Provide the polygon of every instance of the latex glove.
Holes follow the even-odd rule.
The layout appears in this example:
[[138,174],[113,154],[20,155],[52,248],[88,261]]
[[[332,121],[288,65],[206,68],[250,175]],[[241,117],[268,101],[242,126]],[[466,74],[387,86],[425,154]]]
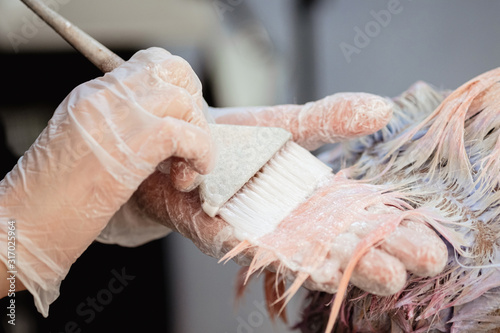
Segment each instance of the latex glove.
[[[212,110],[218,122],[247,125],[280,126],[292,132],[294,139],[310,148],[316,148],[326,142],[333,142],[340,138],[346,139],[374,132],[384,126],[391,116],[391,102],[369,94],[339,94],[302,106],[282,106],[262,108],[219,110]],[[362,257],[352,276],[352,282],[360,288],[380,295],[391,294],[399,290],[406,280],[406,270],[423,276],[437,274],[444,266],[447,257],[445,245],[431,229],[406,221],[400,225],[381,247],[372,249]],[[202,212],[197,191],[183,193],[176,191],[166,175],[156,172],[141,185],[129,202],[137,210],[189,238],[203,252],[219,259],[240,242],[234,235],[232,227],[219,217],[211,218]],[[319,269],[304,281],[309,288],[331,292],[335,291],[343,272],[361,237],[378,226],[379,221],[363,228],[351,221],[342,221],[341,232],[325,254],[324,269]],[[335,182],[324,188],[326,196],[319,195],[320,204],[313,206],[310,200],[297,209],[298,214],[293,214],[280,223],[282,244],[299,244],[303,241],[308,241],[312,231],[306,221],[328,218],[333,227],[340,218],[331,211],[332,202],[339,204],[346,203],[344,210],[348,209],[347,201],[353,190],[347,186],[338,187]],[[293,258],[287,258],[286,253],[281,253],[280,259],[277,255],[269,263],[271,269],[279,269],[290,276],[297,276],[301,273],[300,269],[293,269]],[[249,248],[236,257],[238,263],[248,265],[255,254],[256,248]],[[276,252],[281,250],[271,235],[267,242],[262,241],[261,245]],[[286,230],[286,225],[305,226],[304,230]],[[227,112],[224,116],[217,117],[217,111]],[[385,212],[386,217],[394,213],[390,210]],[[326,208],[327,214],[320,214]]]
[[[0,259],[0,263],[7,264],[7,225],[9,220],[14,220],[17,229],[16,250],[17,277],[33,295],[38,310],[47,317],[49,304],[57,298],[60,284],[73,263],[99,234],[113,215],[131,196],[144,179],[154,172],[157,165],[170,156],[182,157],[191,169],[187,171],[191,178],[194,172],[208,173],[214,164],[211,140],[202,111],[201,85],[188,63],[160,48],[152,48],[135,54],[130,60],[110,73],[76,87],[58,107],[48,125],[10,173],[0,182]],[[180,185],[189,186],[189,180],[183,178]]]
[[303,105],[284,105],[269,107],[251,107],[212,109],[211,112],[216,119],[216,123],[240,125],[272,127],[280,127],[286,129],[292,133],[294,141],[305,148],[311,150],[317,149],[323,144],[339,142],[371,134],[385,126],[392,116],[392,104],[390,100],[375,95],[364,93],[338,93],[314,102],[310,102]]
[[[334,226],[339,232],[327,234],[325,245],[329,246],[328,242],[335,239],[323,254],[326,260],[322,269],[303,269],[308,274],[314,270],[314,274],[307,278],[305,285],[311,289],[326,291],[331,293],[336,290],[350,259],[363,238],[373,232],[388,219],[397,219],[401,211],[386,207],[380,196],[371,194],[380,189],[350,181],[342,174],[337,174],[328,184],[283,221],[275,234],[260,242],[259,246],[279,252],[278,246],[274,245],[280,241],[295,244],[321,243],[319,238],[324,237],[326,229],[319,228],[326,225]],[[371,94],[342,93],[329,96],[316,102],[311,102],[304,105],[289,105],[274,107],[235,108],[227,111],[222,109],[224,115],[216,118],[217,122],[234,124],[283,127],[291,132],[295,141],[308,149],[316,149],[323,144],[347,140],[373,133],[384,126],[389,121],[392,114],[392,101]],[[406,281],[407,271],[419,276],[434,276],[443,270],[448,257],[446,245],[434,231],[423,224],[404,219],[382,244],[372,248],[361,257],[352,274],[351,282],[359,288],[378,295],[390,295],[400,290]],[[288,258],[290,268],[293,264],[292,255],[299,257],[307,255],[298,251],[292,254],[280,253],[281,258]],[[367,204],[365,199],[371,195],[373,202]],[[409,92],[417,94],[416,88],[412,87]],[[316,225],[320,232],[316,233],[312,228]],[[371,210],[374,214],[365,214],[365,210]],[[294,230],[286,230],[287,226]],[[302,245],[306,248],[311,245]]]
[[[213,108],[207,108],[216,123],[253,126],[281,127],[291,132],[293,136],[293,140],[308,149],[315,149],[326,143],[332,143],[370,134],[375,132],[387,124],[392,115],[392,104],[390,100],[375,95],[363,93],[339,93],[327,97],[321,100],[303,105],[281,105],[269,107]],[[144,214],[144,210],[137,206],[136,200],[130,200],[115,214],[97,239],[101,243],[116,244],[131,247],[141,245],[155,239],[165,236],[168,232],[154,222],[157,214],[151,214],[153,218]],[[169,225],[166,221],[162,213],[159,221],[163,224]],[[167,167],[163,172],[168,173]]]
[[[363,93],[338,93],[317,101],[308,103],[304,105],[281,105],[269,107],[208,108],[216,123],[253,126],[281,127],[291,132],[293,136],[293,140],[307,149],[315,149],[324,144],[347,140],[373,133],[385,126],[392,116],[392,104],[390,100],[375,95]],[[127,246],[137,246],[163,236],[167,233],[156,224],[138,207],[136,201],[130,200],[113,217],[98,238],[99,242]]]

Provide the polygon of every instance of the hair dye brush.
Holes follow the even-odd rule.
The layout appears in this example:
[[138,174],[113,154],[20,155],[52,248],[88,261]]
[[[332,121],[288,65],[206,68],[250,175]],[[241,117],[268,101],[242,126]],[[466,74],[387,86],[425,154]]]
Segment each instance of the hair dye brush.
[[[234,227],[238,238],[243,239],[257,238],[271,231],[302,202],[311,195],[325,175],[331,173],[331,169],[316,158],[311,153],[290,140],[292,135],[286,130],[277,128],[210,124],[210,129],[218,151],[217,162],[213,172],[206,176],[199,187],[199,191],[203,209],[210,216],[220,215],[223,219]],[[108,72],[121,65],[125,61],[39,0],[21,0],[70,44],[103,72]]]

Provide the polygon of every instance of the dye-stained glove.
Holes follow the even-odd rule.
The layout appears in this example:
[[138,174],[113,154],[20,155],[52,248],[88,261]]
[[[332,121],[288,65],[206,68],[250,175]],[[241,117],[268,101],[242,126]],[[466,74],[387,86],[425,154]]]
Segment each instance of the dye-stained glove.
[[[373,133],[383,127],[389,120],[392,115],[392,106],[389,100],[375,95],[363,93],[339,93],[327,97],[321,100],[303,105],[282,105],[269,107],[209,108],[204,112],[209,112],[208,118],[215,118],[217,123],[252,126],[280,127],[292,132],[293,140],[308,149],[315,149],[326,143],[338,142]],[[103,243],[118,244],[124,246],[137,246],[165,235],[165,231],[155,223],[155,219],[168,226],[163,212],[157,212],[162,218],[158,218],[154,212],[145,213],[144,209],[137,206],[136,200],[130,200],[116,213],[96,240]],[[163,172],[168,174],[168,167],[162,167]],[[147,186],[148,190],[152,192],[154,186]],[[163,209],[160,200],[158,210]],[[210,243],[207,239],[206,245],[210,248]],[[195,206],[189,209],[199,208]],[[150,200],[156,201],[155,197]],[[158,190],[162,190],[159,185]]]
[[[211,139],[202,109],[201,84],[188,63],[160,48],[152,48],[135,54],[130,60],[104,76],[85,83],[75,88],[58,107],[48,125],[15,167],[0,183],[0,260],[7,266],[7,221],[15,221],[17,239],[15,244],[17,277],[33,295],[38,309],[43,315],[48,316],[48,306],[58,297],[60,284],[73,263],[99,234],[113,215],[131,196],[144,179],[153,173],[159,163],[172,156],[186,160],[175,172],[178,187],[190,187],[197,172],[208,173],[214,165]],[[156,224],[156,237],[166,234],[169,230]],[[187,178],[182,177],[186,164],[191,169],[186,171]]]
[[[218,123],[283,127],[292,133],[294,140],[310,149],[315,149],[325,143],[334,142],[372,133],[384,126],[392,114],[390,101],[374,95],[349,93],[333,95],[322,100],[301,106],[295,105],[257,108],[211,109],[212,113]],[[134,214],[147,217],[149,221],[157,221],[191,239],[201,251],[219,259],[241,242],[235,238],[232,227],[219,217],[210,218],[201,209],[198,192],[183,193],[176,191],[168,176],[159,172],[156,172],[147,179],[124,207],[128,211],[124,214],[128,221],[134,221]],[[353,273],[351,281],[361,288],[373,293],[385,295],[397,292],[405,283],[407,270],[423,276],[437,274],[444,266],[447,256],[446,246],[433,231],[427,227],[404,221],[384,243],[382,247],[372,249],[362,257]],[[377,226],[368,224],[365,228],[356,223],[351,227],[347,226],[335,242],[327,255],[327,265],[314,276],[310,277],[305,281],[305,285],[312,289],[334,292],[338,286],[342,273],[361,238]],[[256,248],[249,248],[235,258],[238,263],[248,265],[255,253]],[[313,210],[309,216],[293,216],[295,220],[308,219],[315,215]],[[323,209],[332,205],[325,201],[322,207],[317,207],[318,217]],[[285,266],[280,268],[290,275],[298,275],[298,271],[293,272]],[[114,219],[107,229],[120,224],[120,218]],[[271,264],[271,269],[277,269],[280,263],[278,259]],[[122,245],[132,245],[125,237],[121,237]],[[290,222],[288,217],[279,225],[285,225]],[[302,234],[307,238],[307,229]],[[347,194],[340,194],[340,198],[344,198]],[[333,223],[335,219],[334,214],[331,218]],[[134,230],[141,230],[137,225]],[[325,196],[325,200],[332,197]]]
[[[386,125],[392,115],[392,104],[390,100],[369,94],[359,93],[340,93],[303,105],[289,105],[269,107],[238,108],[222,110],[223,115],[217,117],[217,111],[213,113],[218,123],[241,125],[272,126],[285,128],[291,132],[295,141],[307,149],[315,149],[326,143],[344,141],[373,133]],[[393,233],[386,237],[383,243],[371,249],[361,257],[352,274],[351,282],[360,288],[377,295],[390,295],[400,290],[404,285],[408,271],[420,276],[434,276],[443,270],[448,258],[448,252],[445,244],[436,233],[425,225],[407,220],[403,220]],[[363,238],[375,231],[381,223],[380,219],[358,221],[354,219],[347,224],[354,209],[363,207],[364,203],[357,203],[355,198],[368,198],[370,194],[361,195],[362,191],[371,191],[363,185],[354,183],[342,185],[345,177],[339,174],[333,182],[322,193],[317,203],[306,202],[296,210],[301,213],[286,218],[280,225],[285,226],[295,220],[300,225],[301,220],[310,228],[315,220],[319,226],[324,219],[330,219],[330,225],[338,224],[337,228],[343,228],[333,242],[324,267],[318,270],[305,281],[306,286],[313,289],[331,292],[336,290],[350,259],[356,252],[356,248]],[[378,203],[369,208],[387,216],[397,215],[400,211],[393,212],[382,204]],[[427,86],[418,85],[410,88],[410,93],[416,94]],[[312,229],[300,231],[296,228],[295,233],[312,236]],[[277,237],[268,241],[263,247],[273,248],[273,242],[279,241]],[[338,202],[342,203],[336,208]]]
[[313,150],[325,144],[343,141],[366,135],[372,134],[386,125],[392,116],[392,109],[390,100],[375,95],[364,93],[338,93],[314,102],[310,102],[303,105],[284,105],[269,107],[255,107],[212,109],[211,112],[216,119],[216,123],[239,125],[273,127],[278,127],[286,129],[292,133],[294,141],[306,149]]
[[[327,97],[321,100],[303,105],[282,105],[270,107],[208,108],[209,118],[215,118],[217,123],[252,126],[280,127],[292,132],[293,140],[309,150],[315,149],[326,143],[338,142],[373,133],[383,127],[389,120],[392,114],[391,104],[389,100],[375,95],[362,93],[339,93]],[[127,246],[137,246],[164,235],[164,230],[159,229],[158,225],[138,207],[135,201],[131,200],[116,213],[98,238],[99,242]],[[167,174],[168,168],[162,168]],[[161,218],[163,224],[168,224]]]

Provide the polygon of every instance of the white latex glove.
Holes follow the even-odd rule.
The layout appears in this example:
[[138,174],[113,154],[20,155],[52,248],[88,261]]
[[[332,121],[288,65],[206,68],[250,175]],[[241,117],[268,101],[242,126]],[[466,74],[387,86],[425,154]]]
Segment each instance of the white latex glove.
[[[333,95],[319,101],[303,105],[287,105],[271,107],[226,109],[212,110],[217,122],[244,125],[275,126],[283,127],[292,133],[294,140],[310,149],[315,149],[325,143],[335,142],[373,133],[385,125],[392,115],[391,102],[375,95],[349,93]],[[381,247],[375,248],[363,255],[352,275],[352,282],[360,288],[376,294],[385,295],[397,292],[405,283],[407,270],[422,276],[434,275],[441,271],[447,259],[446,246],[433,231],[424,226],[407,221],[402,223]],[[232,227],[219,217],[211,218],[202,212],[197,191],[186,193],[176,191],[168,176],[156,171],[145,181],[127,204],[131,211],[145,215],[151,220],[159,222],[189,238],[203,252],[219,259],[240,242],[234,235]],[[326,217],[332,227],[337,223],[342,231],[327,254],[325,266],[305,281],[306,286],[312,289],[335,292],[343,272],[361,239],[378,226],[380,221],[376,220],[364,227],[355,221],[337,219],[332,207],[340,202],[340,209],[349,210],[356,201],[356,190],[342,183],[342,175],[323,190],[325,195],[319,195],[319,202],[311,206],[311,201],[305,203],[293,214],[281,222],[276,240],[280,239],[283,245],[287,238],[297,244],[308,239],[310,230],[286,231],[286,225],[295,225],[299,230],[301,222],[318,220],[318,226]],[[241,264],[248,265],[255,253],[254,247],[235,259]],[[267,241],[262,241],[266,248],[278,252],[283,251],[270,235]],[[287,269],[287,263],[273,262],[270,268],[275,270],[280,263]],[[301,272],[288,269],[288,276],[295,276]],[[286,253],[281,253],[281,257],[292,263],[292,258],[286,258]],[[112,221],[118,225],[121,219],[117,218]],[[392,214],[389,208],[385,216]],[[132,245],[122,237],[126,245]],[[359,189],[366,192],[371,189]],[[386,209],[382,203],[380,209]],[[220,118],[217,113],[224,113]]]
[[[332,293],[336,291],[345,270],[358,245],[367,236],[372,233],[387,219],[396,218],[401,212],[385,206],[381,197],[375,195],[377,188],[371,189],[369,185],[364,185],[346,180],[344,175],[339,173],[312,197],[281,223],[273,235],[261,240],[259,245],[289,260],[290,265],[294,262],[293,256],[307,256],[307,251],[302,252],[299,246],[295,247],[296,252],[288,252],[276,244],[281,241],[297,244],[315,239],[316,245],[323,243],[319,240],[323,235],[325,244],[334,239],[333,244],[324,254],[327,262],[304,282],[309,289],[326,291]],[[340,93],[303,105],[287,105],[271,107],[236,108],[222,111],[223,115],[215,118],[218,123],[246,125],[282,127],[290,131],[295,141],[307,149],[317,149],[323,144],[349,140],[373,133],[385,126],[392,115],[392,101],[380,97],[363,93]],[[448,256],[446,245],[433,230],[424,225],[404,220],[381,245],[372,248],[361,257],[352,274],[351,282],[359,288],[378,295],[392,295],[404,286],[408,271],[420,276],[434,276],[443,270]],[[373,216],[380,214],[383,218],[367,217],[364,210],[374,210]],[[368,198],[373,190],[373,202],[369,203],[362,202],[358,198]],[[313,225],[318,226],[320,233],[312,229]],[[413,87],[408,93],[418,93]],[[327,224],[326,229],[319,229]]]
[[320,100],[300,105],[283,105],[268,107],[247,107],[216,109],[211,110],[217,123],[226,124],[271,127],[280,127],[286,129],[292,133],[294,141],[306,149],[313,150],[318,148],[324,144],[339,142],[374,133],[386,125],[392,116],[392,110],[390,100],[375,95],[364,93],[338,93],[326,97]]
[[[392,115],[391,105],[390,101],[375,95],[363,93],[339,93],[327,97],[321,100],[301,105],[282,105],[269,107],[213,108],[208,108],[211,115],[217,123],[252,126],[280,127],[292,132],[293,140],[306,148],[312,150],[318,148],[323,144],[343,141],[373,133],[386,125]],[[103,243],[114,244],[125,246],[137,246],[158,238],[165,236],[168,232],[161,228],[139,208],[134,200],[130,200],[120,209],[100,235],[97,240]]]
[[197,173],[208,173],[213,165],[212,143],[202,111],[203,103],[200,82],[187,62],[158,47],[139,52],[120,67],[101,77],[83,84],[74,89],[60,105],[46,128],[9,174],[0,182],[0,263],[7,264],[7,226],[9,220],[16,220],[16,261],[17,277],[33,295],[38,309],[44,316],[48,316],[48,306],[58,297],[60,284],[73,263],[99,234],[116,211],[127,201],[144,179],[152,173],[160,162],[171,156],[183,158],[185,162],[173,166],[177,188],[190,187]]

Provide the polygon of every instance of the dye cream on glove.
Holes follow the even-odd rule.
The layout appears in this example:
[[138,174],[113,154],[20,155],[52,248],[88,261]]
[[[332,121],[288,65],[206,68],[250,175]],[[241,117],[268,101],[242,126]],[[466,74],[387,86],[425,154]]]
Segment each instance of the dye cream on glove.
[[[346,181],[342,174],[332,179],[326,179],[323,188],[288,217],[284,219],[274,231],[251,244],[242,242],[242,246],[236,247],[242,240],[237,238],[234,228],[220,217],[211,218],[203,213],[197,190],[187,193],[176,191],[168,176],[157,171],[145,181],[127,204],[131,209],[180,233],[191,240],[203,253],[220,258],[229,252],[234,255],[239,254],[235,258],[240,264],[249,265],[255,254],[259,254],[251,267],[258,268],[268,265],[277,265],[291,276],[301,275],[299,280],[312,289],[332,292],[336,290],[356,246],[367,233],[383,222],[378,219],[360,229],[354,218],[343,220],[340,227],[334,208],[349,214],[347,202],[355,203],[358,196],[368,193],[374,200],[360,205],[359,211],[364,212],[365,205],[384,208],[383,199],[377,189]],[[255,108],[217,109],[211,110],[217,122],[241,125],[280,126],[290,131],[294,139],[310,148],[318,147],[326,141],[333,142],[375,132],[385,125],[392,115],[392,104],[381,97],[367,94],[338,94],[303,106],[297,105]],[[425,254],[433,252],[446,255],[446,250],[436,234],[431,229],[413,230],[413,225],[404,223],[395,228],[393,235],[387,242],[387,247],[370,251],[360,258],[361,266],[352,272],[353,282],[368,291],[380,294],[390,294],[398,291],[405,282],[407,269],[423,276],[437,274],[443,267],[442,255],[429,261]],[[294,254],[303,251],[312,251],[321,244],[323,269],[319,269],[299,260]],[[411,233],[417,241],[430,236],[431,242],[412,242],[410,248],[423,255],[407,256],[400,255],[395,249],[406,243]],[[328,221],[331,227],[339,226],[338,234],[323,241],[321,237],[331,235],[318,229]],[[106,229],[114,228],[119,231],[120,219],[115,219]],[[381,218],[390,216],[392,212],[383,210],[379,214]],[[320,234],[315,243],[306,244],[311,237]],[[121,236],[117,243],[124,245],[130,244]],[[347,241],[348,246],[342,246],[342,241]],[[339,122],[350,125],[333,125]],[[298,232],[292,226],[303,230]],[[378,212],[365,212],[372,215]]]

